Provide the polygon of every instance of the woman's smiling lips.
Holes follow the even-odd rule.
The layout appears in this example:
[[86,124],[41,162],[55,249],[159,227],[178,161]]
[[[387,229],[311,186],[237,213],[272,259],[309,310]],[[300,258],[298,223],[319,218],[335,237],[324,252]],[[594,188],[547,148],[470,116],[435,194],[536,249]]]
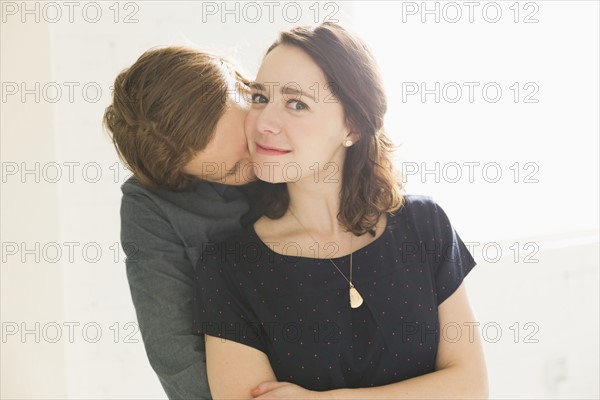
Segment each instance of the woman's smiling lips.
[[271,147],[263,146],[257,143],[256,144],[256,153],[266,155],[281,155],[286,154],[290,152],[290,150],[284,150]]

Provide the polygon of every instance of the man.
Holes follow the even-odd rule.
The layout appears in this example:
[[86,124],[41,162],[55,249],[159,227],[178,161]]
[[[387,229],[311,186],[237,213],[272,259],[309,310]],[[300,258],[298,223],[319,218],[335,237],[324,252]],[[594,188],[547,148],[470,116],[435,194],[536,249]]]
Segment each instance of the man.
[[248,105],[247,82],[229,61],[188,48],[170,47],[146,52],[129,68],[117,76],[114,86],[113,103],[106,109],[104,120],[120,157],[135,175],[122,185],[121,226],[121,242],[127,255],[126,266],[131,293],[148,358],[169,398],[211,398],[207,382],[203,340],[192,330],[192,312],[194,267],[206,242],[221,241],[259,218],[259,211],[248,203],[256,189],[254,184],[247,184],[255,179],[249,156],[243,127]]

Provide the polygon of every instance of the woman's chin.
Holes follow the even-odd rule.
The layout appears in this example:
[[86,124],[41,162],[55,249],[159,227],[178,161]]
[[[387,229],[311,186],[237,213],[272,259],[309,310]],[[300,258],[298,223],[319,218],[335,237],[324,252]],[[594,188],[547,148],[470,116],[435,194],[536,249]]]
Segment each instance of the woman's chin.
[[267,176],[257,175],[256,178],[266,183],[276,184],[279,183],[286,183],[286,181],[282,179],[275,179],[271,176],[265,175]]

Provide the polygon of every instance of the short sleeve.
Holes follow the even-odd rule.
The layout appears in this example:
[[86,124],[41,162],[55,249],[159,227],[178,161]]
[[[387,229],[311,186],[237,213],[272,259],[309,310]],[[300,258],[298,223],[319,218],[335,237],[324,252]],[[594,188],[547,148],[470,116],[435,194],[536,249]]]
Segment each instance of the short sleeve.
[[408,232],[412,232],[417,236],[405,236],[405,240],[415,240],[420,248],[422,259],[427,261],[431,272],[433,289],[438,305],[444,301],[453,294],[476,264],[472,256],[462,240],[451,224],[448,217],[444,211],[434,200],[427,196],[413,195],[405,195],[405,211],[409,220]]
[[252,310],[250,302],[244,291],[243,275],[238,272],[244,265],[239,263],[239,258],[231,251],[225,251],[231,244],[224,242],[220,244],[209,244],[198,261],[195,274],[194,315],[194,329],[196,333],[219,337],[249,346],[266,353],[266,344],[260,322]]
[[432,219],[437,253],[434,262],[433,269],[436,288],[438,305],[444,301],[454,293],[462,283],[467,274],[473,269],[476,263],[466,246],[456,231],[451,224],[448,217],[444,211],[437,203],[433,202],[432,207],[433,218]]

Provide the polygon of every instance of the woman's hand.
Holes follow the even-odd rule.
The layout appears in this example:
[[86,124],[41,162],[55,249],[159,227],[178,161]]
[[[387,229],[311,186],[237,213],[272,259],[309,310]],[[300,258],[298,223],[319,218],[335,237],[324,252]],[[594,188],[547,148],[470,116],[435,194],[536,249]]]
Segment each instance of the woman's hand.
[[277,399],[317,399],[318,392],[310,391],[292,383],[284,382],[275,382],[263,382],[251,390],[253,398],[262,400]]

